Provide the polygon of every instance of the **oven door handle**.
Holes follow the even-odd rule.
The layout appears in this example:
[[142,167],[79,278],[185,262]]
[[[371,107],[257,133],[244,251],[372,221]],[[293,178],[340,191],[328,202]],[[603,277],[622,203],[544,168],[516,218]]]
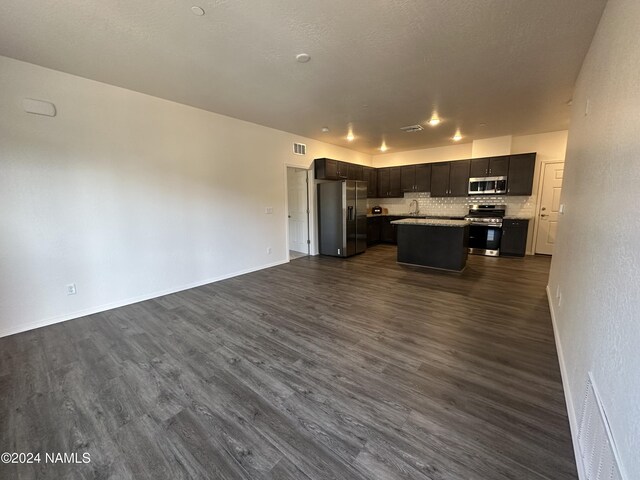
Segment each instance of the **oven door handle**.
[[502,223],[494,223],[476,222],[471,222],[470,225],[473,226],[482,226],[491,227],[502,228]]

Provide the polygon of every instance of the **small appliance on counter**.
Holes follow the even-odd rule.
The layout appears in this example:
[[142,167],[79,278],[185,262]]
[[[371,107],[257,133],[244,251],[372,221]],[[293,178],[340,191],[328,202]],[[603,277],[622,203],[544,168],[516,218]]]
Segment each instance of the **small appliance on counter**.
[[372,206],[371,213],[374,214],[382,214],[383,210],[382,211],[382,207],[378,206],[374,206],[373,208]]

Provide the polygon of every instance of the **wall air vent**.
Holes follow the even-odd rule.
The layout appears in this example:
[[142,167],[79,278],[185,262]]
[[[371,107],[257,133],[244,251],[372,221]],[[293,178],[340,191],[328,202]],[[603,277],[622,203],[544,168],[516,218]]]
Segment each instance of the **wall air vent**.
[[605,411],[591,373],[590,372],[588,379],[578,427],[578,442],[580,457],[586,476],[586,480],[624,480],[622,473],[616,448]]
[[301,155],[306,155],[306,146],[305,144],[295,143],[293,145],[293,150],[294,154]]
[[402,127],[399,129],[405,132],[410,133],[424,130],[423,126],[418,124],[416,125],[414,125]]

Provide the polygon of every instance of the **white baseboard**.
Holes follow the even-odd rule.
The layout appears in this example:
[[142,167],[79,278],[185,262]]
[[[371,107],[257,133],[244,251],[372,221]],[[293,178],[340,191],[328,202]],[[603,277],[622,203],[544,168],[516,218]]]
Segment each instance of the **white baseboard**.
[[549,285],[547,285],[546,290],[547,296],[552,322],[562,381],[570,428],[574,453],[578,474],[579,480],[587,480],[586,474],[581,458],[578,441],[578,421],[575,410],[569,385],[565,361],[554,309],[554,305],[552,301],[552,297]]
[[0,338],[38,328],[94,314],[151,299],[166,295],[171,294],[238,276],[288,263],[290,260],[283,260],[268,264],[227,274],[221,276],[171,288],[121,300],[73,312],[15,326],[4,330],[0,330]]

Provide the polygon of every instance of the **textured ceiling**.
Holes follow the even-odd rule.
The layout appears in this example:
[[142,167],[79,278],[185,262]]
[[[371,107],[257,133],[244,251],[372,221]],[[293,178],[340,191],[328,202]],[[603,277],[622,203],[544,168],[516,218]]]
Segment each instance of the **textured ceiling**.
[[[59,70],[369,153],[377,153],[383,137],[393,151],[445,145],[458,127],[467,140],[503,135],[536,133],[566,129],[569,117],[568,101],[606,0],[223,0],[4,0],[0,4],[0,54]],[[444,121],[437,128],[426,126],[423,132],[403,133],[399,127],[428,121],[435,107]],[[308,64],[295,63],[295,55],[304,51],[312,57]],[[207,11],[203,17],[195,16],[189,8],[195,4]],[[357,140],[350,144],[345,139],[350,122]],[[330,133],[320,131],[326,125]]]

